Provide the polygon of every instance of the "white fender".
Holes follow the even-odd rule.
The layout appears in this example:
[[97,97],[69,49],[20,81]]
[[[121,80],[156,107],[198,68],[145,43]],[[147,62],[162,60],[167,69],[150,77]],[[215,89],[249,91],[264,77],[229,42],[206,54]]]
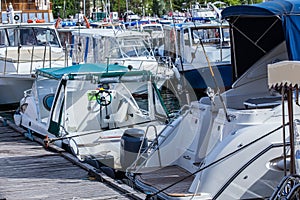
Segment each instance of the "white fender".
[[172,69],[174,73],[174,74],[178,81],[180,81],[181,77],[178,69],[176,68],[178,67],[173,66]]
[[14,123],[18,126],[22,125],[21,124],[21,121],[22,117],[20,113],[16,113],[13,115],[14,121]]

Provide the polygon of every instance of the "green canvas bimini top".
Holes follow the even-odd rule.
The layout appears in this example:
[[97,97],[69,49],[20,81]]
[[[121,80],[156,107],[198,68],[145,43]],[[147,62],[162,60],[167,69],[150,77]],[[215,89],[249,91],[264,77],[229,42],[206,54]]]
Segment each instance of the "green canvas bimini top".
[[142,70],[133,70],[135,69],[130,70],[126,67],[121,65],[115,64],[94,64],[86,63],[84,64],[80,64],[74,65],[67,67],[62,68],[60,67],[48,68],[38,69],[36,70],[36,74],[37,76],[41,76],[53,79],[61,79],[64,75],[68,75],[72,80],[76,75],[90,74],[97,75],[103,77],[109,77],[136,76],[147,76],[151,77],[152,73],[150,71]]
[[130,70],[126,67],[121,65],[115,64],[108,64],[110,65],[102,64],[96,64],[86,63],[84,64],[80,64],[74,65],[67,67],[62,68],[60,67],[49,68],[37,69],[36,72],[37,75],[41,75],[50,78],[58,79],[62,78],[63,75],[67,74],[71,74],[90,73],[96,73],[123,72],[127,72]]

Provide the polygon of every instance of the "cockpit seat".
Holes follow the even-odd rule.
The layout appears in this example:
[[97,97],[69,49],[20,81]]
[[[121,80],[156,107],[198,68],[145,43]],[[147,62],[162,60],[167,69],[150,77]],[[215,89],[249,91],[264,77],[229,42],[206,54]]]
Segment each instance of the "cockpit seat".
[[244,104],[247,109],[250,108],[272,108],[277,106],[280,105],[282,100],[280,99],[283,97],[279,96],[270,96],[266,97],[252,98],[245,101]]

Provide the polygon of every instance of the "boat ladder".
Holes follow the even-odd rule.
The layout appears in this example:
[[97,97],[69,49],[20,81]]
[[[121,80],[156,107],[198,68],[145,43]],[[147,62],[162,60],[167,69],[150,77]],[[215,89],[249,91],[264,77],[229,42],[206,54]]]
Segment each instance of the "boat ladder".
[[[295,175],[289,175],[285,177],[284,178],[280,183],[277,188],[272,195],[270,199],[270,200],[274,200],[291,199],[299,199],[300,185],[300,175],[293,174]],[[297,196],[298,196],[298,198],[294,198]]]
[[[178,118],[184,111],[183,118],[189,113],[190,108],[191,107],[187,105],[185,106],[184,106],[177,112],[175,116],[170,123],[167,124],[159,134],[157,134],[157,130],[155,126],[150,124],[147,128],[144,137],[145,139],[146,137],[150,127],[154,127],[155,133],[155,138],[143,151],[142,148],[144,139],[143,141],[142,139],[142,143],[138,152],[136,160],[126,169],[126,174],[134,173],[138,173],[141,169],[143,167],[146,165],[148,159],[152,157],[155,152],[157,152],[159,163],[159,167],[162,167],[161,160],[160,151],[160,147],[171,134],[173,131],[180,123],[175,123],[175,126],[173,123],[176,119],[179,120]],[[162,134],[166,132],[170,134]]]

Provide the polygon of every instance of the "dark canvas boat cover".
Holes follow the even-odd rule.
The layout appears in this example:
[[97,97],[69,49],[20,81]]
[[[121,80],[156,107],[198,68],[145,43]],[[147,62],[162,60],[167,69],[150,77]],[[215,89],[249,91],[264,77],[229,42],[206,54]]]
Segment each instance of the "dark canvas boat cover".
[[232,59],[235,59],[234,66],[234,75],[237,79],[240,76],[260,58],[266,54],[278,45],[285,41],[288,54],[290,60],[300,60],[300,0],[272,0],[274,1],[269,1],[258,4],[233,6],[226,8],[222,11],[222,18],[228,21],[232,30],[231,40],[232,50]]

